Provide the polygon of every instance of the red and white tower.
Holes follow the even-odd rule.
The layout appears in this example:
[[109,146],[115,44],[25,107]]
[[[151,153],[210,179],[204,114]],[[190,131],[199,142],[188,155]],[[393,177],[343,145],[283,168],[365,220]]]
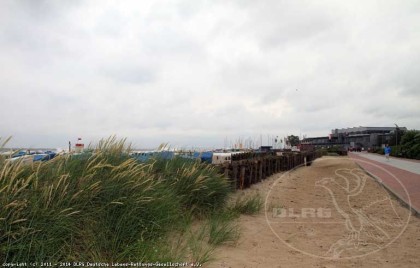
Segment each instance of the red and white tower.
[[75,144],[75,153],[79,153],[83,152],[84,148],[84,144],[81,138],[80,139],[80,136]]

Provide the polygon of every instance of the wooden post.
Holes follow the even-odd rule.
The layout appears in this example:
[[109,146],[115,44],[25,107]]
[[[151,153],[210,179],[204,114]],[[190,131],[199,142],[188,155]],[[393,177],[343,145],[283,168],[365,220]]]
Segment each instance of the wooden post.
[[260,165],[260,161],[259,159],[256,163],[255,168],[255,183],[259,182],[259,175],[260,169],[259,171]]
[[249,175],[248,184],[251,185],[253,184],[253,173],[254,165],[254,161],[253,161],[249,163]]
[[228,167],[224,167],[224,176],[227,178],[229,178],[229,168]]
[[233,166],[232,164],[232,178],[235,189],[238,189],[238,178],[237,180],[238,174],[238,167],[235,163]]
[[241,190],[244,189],[245,175],[245,166],[243,165],[241,166],[240,167],[240,188]]

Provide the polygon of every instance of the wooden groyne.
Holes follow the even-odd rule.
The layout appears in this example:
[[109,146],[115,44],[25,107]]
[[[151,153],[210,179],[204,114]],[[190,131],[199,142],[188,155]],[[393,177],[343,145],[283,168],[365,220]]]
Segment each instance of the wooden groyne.
[[269,153],[257,154],[249,153],[237,155],[232,157],[232,162],[221,165],[221,171],[231,181],[232,185],[235,189],[244,189],[255,183],[257,183],[276,173],[290,170],[301,165],[310,165],[312,161],[321,156],[321,154],[316,152],[290,152],[279,155],[271,152]]

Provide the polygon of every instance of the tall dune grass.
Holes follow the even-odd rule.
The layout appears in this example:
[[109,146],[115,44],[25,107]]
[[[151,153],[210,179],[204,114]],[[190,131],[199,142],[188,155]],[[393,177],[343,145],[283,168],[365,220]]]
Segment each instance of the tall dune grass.
[[94,148],[92,153],[78,156],[60,156],[48,162],[38,163],[28,166],[19,161],[12,162],[0,160],[0,259],[5,262],[40,261],[78,261],[82,260],[106,262],[117,261],[185,261],[185,252],[169,250],[166,242],[174,232],[184,232],[186,225],[190,224],[194,217],[206,215],[210,211],[223,209],[228,195],[231,190],[226,180],[212,167],[188,160],[178,159],[167,161],[156,159],[144,164],[138,162],[128,156],[129,147],[124,140],[117,140],[113,137],[102,141]]
[[229,182],[222,177],[218,172],[215,167],[195,160],[179,158],[175,158],[169,161],[161,159],[154,159],[152,165],[154,172],[160,175],[166,186],[171,188],[176,194],[180,201],[182,206],[187,209],[191,209],[195,215],[206,213],[223,208],[225,205],[227,194],[233,190],[230,186]]

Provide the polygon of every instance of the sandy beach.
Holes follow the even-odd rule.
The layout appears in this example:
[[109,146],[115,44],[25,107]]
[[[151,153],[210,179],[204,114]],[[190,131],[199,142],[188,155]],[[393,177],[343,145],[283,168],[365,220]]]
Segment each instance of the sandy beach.
[[210,267],[397,267],[418,267],[420,260],[420,219],[410,214],[409,210],[366,174],[348,157],[325,157],[316,160],[310,167],[302,167],[290,172],[277,174],[244,191],[238,191],[235,196],[260,194],[266,201],[265,209],[255,216],[241,216],[239,220],[242,235],[236,245],[218,247],[214,255],[214,261],[205,266]]

